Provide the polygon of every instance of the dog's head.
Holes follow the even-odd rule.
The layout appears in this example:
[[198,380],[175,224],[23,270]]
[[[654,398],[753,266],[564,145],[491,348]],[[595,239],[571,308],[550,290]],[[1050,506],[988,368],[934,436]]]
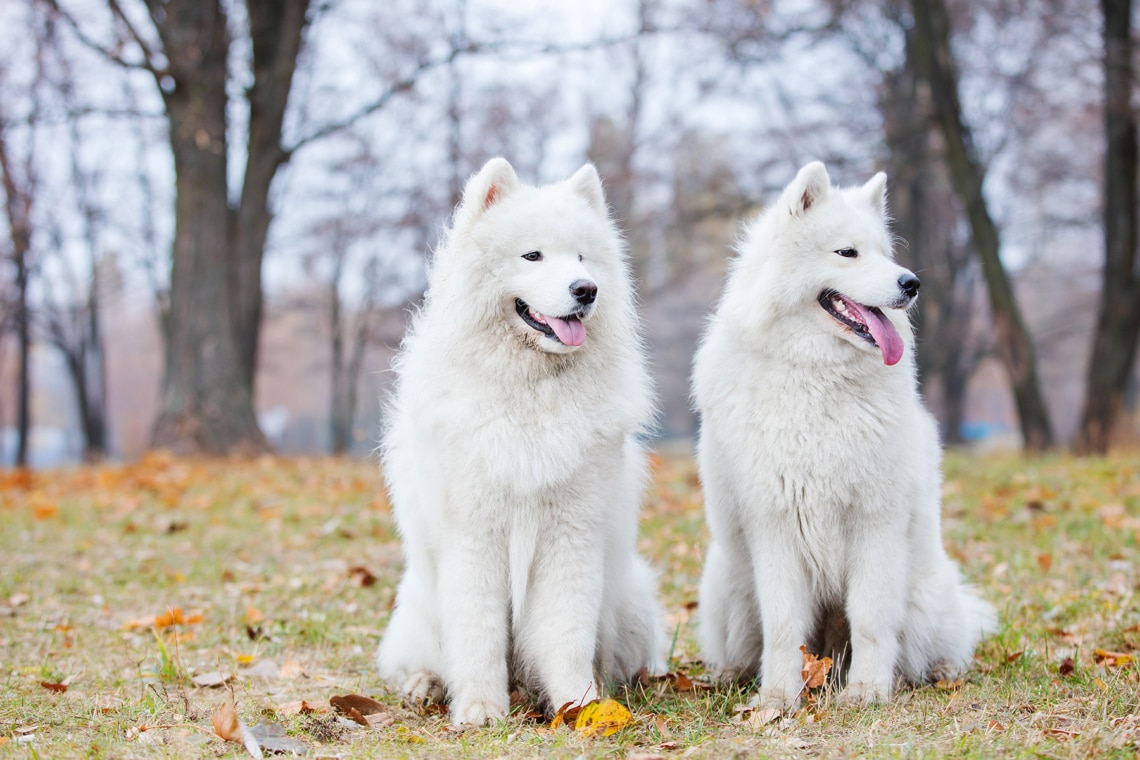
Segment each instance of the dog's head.
[[453,224],[452,237],[463,241],[469,250],[459,254],[479,257],[477,276],[470,277],[469,288],[487,288],[483,301],[490,312],[487,317],[506,322],[508,329],[530,347],[552,354],[574,353],[590,341],[592,321],[608,299],[622,296],[610,290],[620,288],[621,244],[609,218],[601,182],[595,168],[588,163],[564,182],[535,188],[521,183],[510,164],[500,157],[489,161],[467,184]]
[[864,185],[849,189],[833,188],[823,163],[815,162],[804,166],[782,193],[777,208],[772,209],[777,246],[788,253],[782,262],[786,269],[782,274],[801,306],[809,303],[814,317],[830,331],[864,350],[879,352],[885,365],[894,365],[902,358],[905,345],[899,329],[909,334],[909,324],[905,312],[917,296],[920,283],[915,274],[894,262],[886,205],[886,175],[879,172]]

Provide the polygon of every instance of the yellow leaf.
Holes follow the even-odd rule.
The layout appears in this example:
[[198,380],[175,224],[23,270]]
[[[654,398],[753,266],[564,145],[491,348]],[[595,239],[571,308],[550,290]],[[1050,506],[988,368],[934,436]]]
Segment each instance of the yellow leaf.
[[575,730],[588,736],[610,736],[631,722],[633,717],[630,711],[623,705],[611,699],[593,701],[584,706],[578,714],[574,726]]
[[1134,660],[1134,656],[1129,653],[1115,652],[1097,648],[1094,652],[1094,661],[1098,664],[1102,664],[1108,667],[1122,667],[1131,664]]
[[1094,683],[1099,690],[1103,692],[1108,691],[1109,688],[1106,682],[1098,677],[1094,679]]

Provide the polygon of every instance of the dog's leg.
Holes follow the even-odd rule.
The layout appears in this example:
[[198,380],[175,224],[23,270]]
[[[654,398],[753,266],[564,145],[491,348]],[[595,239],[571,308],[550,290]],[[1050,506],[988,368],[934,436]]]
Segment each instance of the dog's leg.
[[656,598],[656,577],[646,562],[636,555],[611,558],[609,566],[614,569],[607,573],[604,605],[595,655],[595,666],[604,687],[612,682],[629,684],[644,669],[652,676],[666,673],[661,611]]
[[445,696],[441,673],[439,626],[433,583],[421,561],[410,560],[400,583],[394,609],[377,653],[377,664],[380,675],[413,701],[442,703]]
[[502,536],[497,534],[504,527],[490,523],[467,520],[461,525],[448,526],[449,539],[440,556],[440,590],[444,671],[448,689],[451,695],[450,714],[453,725],[481,725],[505,716],[509,708],[507,657],[509,614],[506,547]]
[[752,678],[758,670],[762,649],[761,621],[756,601],[756,589],[750,562],[745,552],[733,551],[723,542],[715,540],[709,546],[699,590],[699,632],[703,655],[707,663],[715,669],[718,680],[732,682]]
[[778,530],[770,529],[755,537],[753,560],[763,639],[759,700],[760,706],[784,710],[796,707],[799,703],[804,682],[802,676],[803,655],[799,648],[807,643],[814,620],[814,611],[809,579],[799,559],[791,549],[793,542]]
[[598,697],[593,669],[605,581],[603,540],[597,533],[574,522],[567,520],[544,525],[544,533],[531,572],[530,584],[518,648],[527,665],[526,669],[535,675],[549,701],[551,709],[556,710],[567,702],[585,703]]
[[846,687],[839,697],[841,704],[866,704],[889,699],[896,676],[900,653],[900,639],[906,607],[906,583],[910,570],[902,532],[879,524],[869,527],[858,539],[849,543],[847,604],[846,613],[850,625],[852,659]]

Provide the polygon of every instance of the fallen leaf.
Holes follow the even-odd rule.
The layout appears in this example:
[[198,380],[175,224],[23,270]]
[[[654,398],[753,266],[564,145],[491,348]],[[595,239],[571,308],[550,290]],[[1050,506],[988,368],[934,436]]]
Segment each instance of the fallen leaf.
[[1020,650],[1010,654],[1006,656],[1005,661],[1007,664],[1012,663],[1016,661],[1022,657],[1024,651]]
[[751,710],[742,721],[743,724],[753,728],[759,728],[775,721],[781,716],[781,711],[770,707],[756,710]]
[[284,703],[277,705],[273,708],[275,713],[286,716],[303,714],[304,715],[328,712],[330,708],[328,704],[316,703],[312,703],[305,700],[298,700],[290,702]]
[[1094,661],[1098,664],[1102,664],[1108,667],[1121,667],[1133,664],[1135,660],[1135,656],[1129,653],[1113,652],[1098,648],[1094,650]]
[[634,720],[632,714],[626,707],[615,700],[607,699],[605,700],[595,700],[582,707],[575,720],[574,727],[576,731],[588,736],[610,736]]
[[1073,658],[1068,657],[1063,660],[1058,669],[1059,673],[1063,678],[1073,673],[1075,669]]
[[806,645],[801,645],[800,649],[803,654],[803,667],[801,674],[807,690],[822,686],[825,682],[833,663],[832,658],[828,657],[820,658],[807,651]]
[[354,566],[349,568],[348,575],[359,585],[366,588],[374,585],[378,579],[373,573],[363,566]]
[[245,612],[245,620],[247,624],[252,625],[261,622],[264,618],[264,614],[261,612],[253,605],[247,605]]
[[1042,571],[1043,572],[1048,572],[1051,567],[1053,559],[1052,555],[1047,553],[1039,554],[1036,558],[1038,564]]
[[384,728],[395,723],[395,718],[387,712],[382,712],[364,716],[368,724],[368,725],[379,728]]
[[386,711],[383,704],[374,699],[356,694],[349,694],[341,696],[334,696],[330,698],[329,702],[333,709],[340,713],[345,714],[354,709],[362,716]]
[[310,747],[306,743],[287,736],[284,727],[274,723],[262,723],[248,730],[260,747],[273,753],[286,753],[296,755],[304,755],[308,753]]
[[216,734],[222,739],[243,745],[252,757],[259,758],[264,757],[256,738],[238,717],[232,700],[228,700],[215,710],[212,716],[212,723]]
[[564,724],[569,726],[574,723],[583,706],[584,705],[571,701],[565,703],[557,710],[555,715],[551,722],[550,727],[555,729]]
[[223,673],[219,671],[212,671],[196,675],[192,679],[193,684],[200,688],[213,688],[222,686],[229,681],[235,676],[231,673]]
[[64,683],[56,683],[45,681],[40,681],[40,686],[50,691],[58,693],[63,693],[67,691],[68,685]]
[[306,675],[301,666],[290,658],[287,658],[281,667],[278,677],[282,679],[292,679]]
[[941,690],[959,690],[964,684],[963,679],[949,680],[941,679],[935,682],[935,687]]

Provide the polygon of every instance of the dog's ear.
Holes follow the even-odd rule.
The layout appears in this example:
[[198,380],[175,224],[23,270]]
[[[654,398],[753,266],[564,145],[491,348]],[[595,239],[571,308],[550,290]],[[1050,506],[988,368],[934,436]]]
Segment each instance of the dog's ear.
[[567,181],[571,188],[587,201],[590,206],[603,214],[607,213],[607,207],[601,180],[593,164],[587,163],[578,170]]
[[461,227],[469,225],[493,205],[518,188],[521,184],[513,168],[505,158],[497,157],[487,162],[480,171],[471,177],[466,184],[460,204],[456,212],[454,226]]
[[877,172],[861,189],[861,190],[880,216],[887,217],[887,196],[886,183],[887,179],[886,174],[882,172]]
[[801,168],[794,179],[783,192],[782,203],[793,217],[801,216],[813,206],[824,199],[830,191],[830,179],[823,162],[816,161],[808,164]]

